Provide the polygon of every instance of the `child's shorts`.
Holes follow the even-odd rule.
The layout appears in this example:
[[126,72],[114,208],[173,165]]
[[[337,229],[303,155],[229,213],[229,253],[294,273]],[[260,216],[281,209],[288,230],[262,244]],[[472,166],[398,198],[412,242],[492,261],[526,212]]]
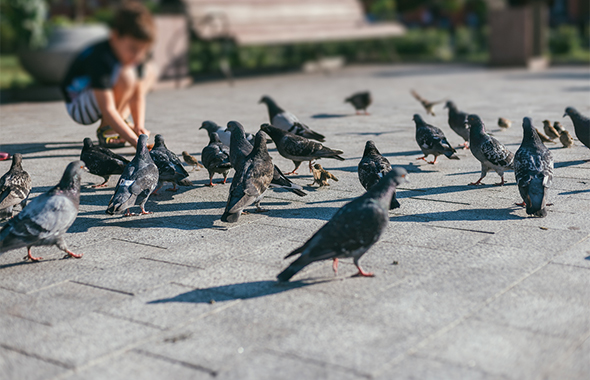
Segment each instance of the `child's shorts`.
[[66,103],[66,107],[69,114],[73,120],[80,124],[89,125],[94,123],[102,118],[102,116],[92,89],[86,89],[77,95],[72,101],[73,102]]

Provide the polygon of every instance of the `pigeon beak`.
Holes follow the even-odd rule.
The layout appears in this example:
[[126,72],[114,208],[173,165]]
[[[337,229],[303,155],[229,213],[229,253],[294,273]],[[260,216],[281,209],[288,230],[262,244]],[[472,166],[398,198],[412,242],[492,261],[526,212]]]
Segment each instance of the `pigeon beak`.
[[565,114],[561,117],[566,117],[567,115],[567,113],[563,113]]
[[410,182],[408,178],[408,175],[403,175],[402,178],[403,178],[405,183],[409,183]]
[[80,167],[81,169],[87,172],[89,172],[89,169],[84,165]]

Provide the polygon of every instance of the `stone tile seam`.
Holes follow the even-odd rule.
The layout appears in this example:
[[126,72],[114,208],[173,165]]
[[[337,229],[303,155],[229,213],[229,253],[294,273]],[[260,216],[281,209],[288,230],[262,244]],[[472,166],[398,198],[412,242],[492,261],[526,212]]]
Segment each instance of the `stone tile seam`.
[[127,344],[127,345],[85,363],[78,367],[73,368],[69,366],[70,371],[58,375],[48,380],[59,380],[68,378],[75,373],[92,367],[112,358],[134,349],[139,345],[160,338],[162,338],[175,331],[185,328],[194,322],[207,316],[216,314],[241,302],[241,300],[237,299],[215,309],[197,316],[188,319],[183,323],[172,329],[157,332],[157,333],[134,342]]
[[148,261],[150,261],[167,264],[171,265],[180,266],[198,269],[200,270],[204,270],[205,268],[199,266],[183,263],[176,262],[158,259],[146,257],[140,257],[140,259]]
[[433,356],[423,355],[418,353],[414,353],[407,356],[415,357],[415,358],[427,360],[437,362],[445,365],[449,365],[460,368],[464,368],[470,370],[475,370],[489,377],[497,378],[499,377],[505,379],[510,379],[504,375],[500,374],[496,374],[490,373],[482,369],[477,367],[473,367],[459,363],[447,360],[443,358]]
[[112,238],[111,240],[121,241],[124,242],[138,245],[151,247],[166,250],[164,249],[169,249],[166,247],[164,247],[151,244],[145,243],[129,240],[118,238]]
[[137,353],[141,355],[147,356],[155,359],[165,361],[170,363],[177,364],[189,368],[202,372],[209,374],[211,377],[215,377],[218,375],[218,371],[202,366],[172,358],[166,356],[153,353],[149,351],[144,350],[135,348],[136,349],[129,350]]
[[26,351],[1,343],[0,342],[0,347],[1,347],[8,350],[16,352],[22,355],[40,360],[66,369],[73,369],[74,367],[65,363],[49,358],[44,357],[39,355],[30,353]]
[[105,287],[98,285],[87,283],[81,281],[75,280],[69,280],[65,282],[69,282],[80,285],[94,288],[112,292],[129,296],[135,296],[135,293],[128,292],[116,289]]
[[422,348],[432,341],[454,329],[459,325],[496,300],[503,295],[507,293],[530,276],[539,271],[548,265],[550,261],[548,261],[538,267],[514,282],[502,290],[493,295],[474,308],[463,316],[455,320],[426,337],[409,349],[393,358],[392,360],[382,366],[373,373],[374,376],[377,376],[385,371],[389,367],[398,363],[406,356],[416,353]]

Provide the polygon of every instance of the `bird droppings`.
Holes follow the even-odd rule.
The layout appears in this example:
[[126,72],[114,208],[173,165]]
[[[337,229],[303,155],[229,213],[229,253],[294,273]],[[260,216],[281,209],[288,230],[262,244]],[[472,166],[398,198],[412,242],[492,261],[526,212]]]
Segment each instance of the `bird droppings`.
[[548,230],[548,228],[546,227],[541,227],[543,226],[539,227],[541,230]]
[[393,260],[392,265],[398,265],[399,264],[398,261],[394,261]]

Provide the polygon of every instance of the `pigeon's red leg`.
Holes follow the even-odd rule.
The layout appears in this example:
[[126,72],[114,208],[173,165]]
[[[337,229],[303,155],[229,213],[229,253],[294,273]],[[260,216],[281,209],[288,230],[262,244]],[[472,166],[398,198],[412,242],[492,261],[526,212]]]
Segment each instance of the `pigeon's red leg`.
[[356,110],[355,114],[358,115],[360,114],[360,111],[358,110]]
[[312,162],[310,159],[309,163],[309,167],[310,173],[313,173],[312,166]]
[[524,207],[526,206],[526,202],[522,201],[524,202],[519,203],[515,203],[515,205],[519,206]]
[[416,160],[421,160],[428,161],[426,160],[427,156],[427,155],[426,155],[423,157],[416,158]]
[[141,207],[141,213],[140,213],[141,215],[152,214],[153,212],[146,211],[142,205]]
[[367,110],[364,110],[364,114],[366,115],[370,115]]
[[467,141],[465,141],[463,145],[463,148],[464,150],[469,149],[469,142]]
[[439,156],[435,156],[433,161],[427,163],[432,164],[436,164],[437,160],[437,157]]
[[165,191],[169,191],[176,192],[178,189],[175,182],[174,184],[173,182],[173,188],[170,189],[170,188]]
[[214,187],[212,186],[217,186],[212,182],[212,178],[213,178],[211,175],[210,180],[210,181],[208,185],[206,186]]
[[226,184],[227,179],[227,175],[225,175],[223,181],[220,183],[225,184]]
[[110,179],[105,179],[103,183],[97,185],[93,185],[90,187],[95,188],[106,187],[109,180]]
[[154,195],[159,195],[157,192],[162,188],[163,184],[162,185],[155,189],[153,192]]
[[338,258],[334,258],[333,261],[333,270],[335,275],[337,275],[338,271]]
[[27,249],[28,254],[24,258],[25,260],[29,259],[34,262],[37,262],[43,259],[42,257],[36,257],[32,256],[31,252],[31,248],[29,246]]
[[71,251],[67,250],[64,251],[68,254],[68,256],[76,258],[80,258],[84,255],[82,254],[76,254]]
[[495,186],[503,186],[505,183],[505,181],[502,175],[501,177],[501,181],[500,183],[496,183]]
[[287,175],[291,175],[295,174],[295,175],[297,174],[296,171],[299,167],[301,163],[302,162],[299,162],[295,163],[295,168],[290,172],[284,174]]
[[484,177],[482,177],[475,182],[469,183],[469,185],[481,185],[481,181],[482,181]]
[[361,265],[356,264],[357,268],[360,271],[354,276],[369,277],[374,277],[374,273],[366,272],[359,266]]

